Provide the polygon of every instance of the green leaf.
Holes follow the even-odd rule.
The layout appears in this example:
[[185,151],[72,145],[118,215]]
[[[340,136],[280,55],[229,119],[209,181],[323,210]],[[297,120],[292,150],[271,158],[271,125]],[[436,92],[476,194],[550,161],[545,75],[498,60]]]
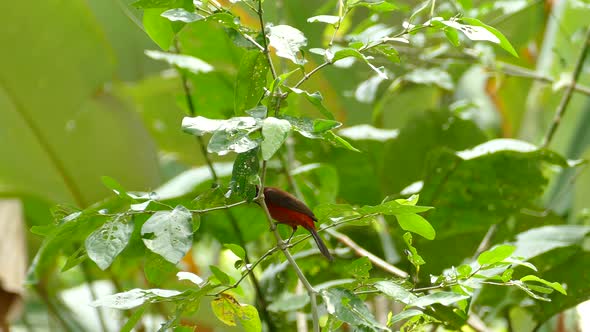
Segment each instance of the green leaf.
[[499,245],[489,250],[482,252],[479,256],[477,260],[480,265],[489,265],[500,262],[509,257],[513,254],[516,249],[516,247],[512,245]]
[[386,202],[379,205],[373,206],[364,206],[358,210],[359,212],[365,214],[377,213],[387,215],[392,215],[413,214],[427,211],[433,208],[432,207],[424,206],[416,206],[415,202],[411,202],[401,199]]
[[231,277],[226,273],[223,271],[218,267],[214,265],[210,265],[209,268],[217,280],[223,285],[229,285],[231,281]]
[[385,295],[395,300],[405,304],[408,304],[416,300],[417,296],[412,293],[408,290],[402,286],[394,282],[390,281],[379,281],[375,283],[374,287]]
[[252,131],[258,129],[261,125],[257,119],[250,117],[236,117],[226,120],[209,119],[201,116],[195,117],[184,117],[182,123],[183,130],[194,135],[199,136],[209,133],[213,133],[217,131],[227,130],[232,131],[243,130]]
[[181,294],[181,292],[173,290],[155,289],[149,289],[145,290],[136,288],[129,291],[119,293],[111,295],[104,296],[97,300],[90,303],[91,306],[96,307],[104,307],[123,310],[130,309],[159,298],[169,298]]
[[122,186],[114,179],[108,176],[102,176],[101,179],[102,183],[109,189],[111,189],[114,193],[122,198],[127,199],[133,200]]
[[83,262],[88,258],[88,255],[84,247],[81,247],[78,249],[68,257],[64,265],[61,270],[61,272],[63,272],[67,271],[76,266],[77,266]]
[[250,151],[238,154],[233,166],[232,177],[230,183],[230,188],[233,194],[249,198],[253,198],[256,194],[253,184],[258,175],[259,168],[258,149],[252,149]]
[[344,48],[334,53],[332,57],[327,59],[334,64],[336,61],[350,57],[353,57],[365,61],[365,58],[362,53],[361,54],[358,50],[351,48]]
[[133,223],[128,220],[121,221],[120,217],[114,220],[106,223],[90,235],[85,241],[85,247],[88,254],[88,257],[96,263],[100,269],[104,270],[110,266],[114,260],[123,250],[127,245],[133,232],[134,227]]
[[398,52],[393,46],[385,44],[386,45],[380,45],[370,49],[370,51],[374,52],[383,56],[393,63],[399,63],[400,61],[400,57]]
[[424,296],[420,297],[413,301],[408,305],[412,306],[424,308],[433,304],[438,303],[443,305],[448,306],[459,301],[470,298],[470,296],[456,293],[452,292],[441,291]]
[[403,77],[404,80],[417,84],[434,85],[446,90],[454,90],[454,84],[452,78],[448,72],[443,70],[439,68],[417,68],[405,74]]
[[368,279],[370,276],[370,270],[372,269],[372,265],[368,257],[362,257],[355,260],[348,265],[346,269],[347,273],[354,277],[356,280],[363,279]]
[[163,285],[167,281],[171,280],[173,276],[177,273],[178,269],[175,264],[170,262],[158,254],[151,251],[147,251],[144,257],[144,271],[145,277],[152,285],[159,286]]
[[294,63],[298,65],[303,65],[306,61],[298,56],[301,47],[307,45],[307,40],[303,33],[297,29],[288,25],[276,25],[268,28],[269,32],[268,34],[269,42],[269,46],[273,47],[276,51],[277,56],[291,60]]
[[[144,243],[148,249],[160,255],[171,263],[176,264],[181,260],[192,246],[192,214],[184,207],[179,205],[172,211],[158,211],[147,220],[142,226],[141,233]],[[150,234],[150,238],[146,237]]]
[[330,24],[334,25],[340,21],[340,17],[339,16],[329,15],[317,15],[319,16],[314,16],[307,19],[307,22],[311,23],[318,22]]
[[415,309],[408,309],[410,310],[405,310],[391,317],[388,321],[387,325],[390,326],[399,322],[403,320],[423,314],[423,312],[419,310]]
[[250,305],[242,305],[233,297],[224,294],[220,297],[210,302],[215,316],[228,326],[236,326],[238,320],[246,332],[258,332],[262,330],[260,319],[256,308]]
[[199,116],[197,117],[185,117],[182,122],[183,131],[199,136],[213,132],[213,135],[210,140],[208,146],[208,151],[216,153],[220,155],[224,155],[231,151],[241,153],[252,150],[258,146],[258,142],[248,137],[251,133],[257,130],[262,126],[262,122],[252,117],[236,117],[226,120],[220,120],[210,119]]
[[144,313],[146,309],[146,306],[141,306],[143,307],[138,308],[128,319],[119,332],[131,332],[140,320]]
[[397,6],[385,0],[350,0],[347,5],[351,8],[361,6],[366,7],[373,11],[378,12],[389,12],[398,9]]
[[408,259],[412,265],[416,267],[418,270],[420,266],[425,264],[426,263],[423,258],[419,255],[416,249],[412,244],[412,237],[411,233],[407,232],[403,234],[403,237],[404,241],[409,250]]
[[444,31],[445,35],[452,45],[456,47],[460,46],[461,43],[460,42],[458,33],[456,29],[450,28],[446,28],[448,29],[444,29]]
[[151,50],[146,50],[145,54],[149,57],[156,60],[161,60],[166,62],[171,65],[187,70],[195,74],[212,72],[213,68],[211,65],[195,57],[189,55],[185,55],[169,53]]
[[153,8],[172,8],[180,6],[182,4],[182,0],[139,0],[131,4],[133,6],[140,9]]
[[344,148],[351,151],[358,152],[362,152],[353,146],[347,141],[330,130],[331,131],[327,131],[323,136],[323,139],[335,146],[337,147]]
[[436,235],[435,231],[431,224],[425,219],[419,215],[412,213],[406,214],[396,214],[397,221],[402,229],[418,234],[425,238],[429,240],[433,240]]
[[473,269],[470,265],[464,264],[457,267],[458,277],[462,278],[466,278],[471,275]]
[[[534,275],[528,275],[526,276],[521,278],[520,281],[524,282],[533,281],[541,283],[555,290],[556,290],[564,295],[568,295],[567,294],[565,290],[560,283],[556,282],[550,282]],[[528,286],[531,287],[531,285]]]
[[[463,17],[460,21],[470,24],[472,28],[476,27],[480,27],[485,29],[496,37],[497,41],[496,43],[501,47],[514,56],[518,58],[518,54],[517,53],[511,44],[501,32],[494,28],[485,24],[477,19],[471,18],[467,18]],[[465,31],[461,30],[462,32],[466,33]]]
[[550,302],[551,300],[545,297],[539,295],[534,292],[525,284],[519,281],[517,282],[513,282],[513,284],[522,290],[528,295],[534,299],[547,302]]
[[175,36],[175,32],[169,20],[160,16],[166,9],[157,8],[145,9],[143,13],[143,25],[146,32],[151,39],[163,50],[168,50],[172,45]]
[[388,331],[387,327],[383,326],[376,320],[363,301],[348,290],[340,288],[331,288],[326,290],[321,290],[321,295],[325,302],[328,313],[334,316],[340,320],[351,325],[351,326],[371,331]]
[[370,125],[364,124],[355,126],[344,128],[338,131],[339,135],[349,139],[357,141],[366,140],[383,142],[394,139],[399,135],[399,130],[395,129],[388,129],[376,128]]
[[585,237],[590,231],[590,226],[572,225],[553,225],[549,226],[545,226],[532,229],[517,235],[517,240],[515,244],[516,249],[512,256],[519,257],[523,257],[523,261],[529,259],[558,248],[563,248],[576,245],[581,245]]
[[245,259],[245,251],[241,246],[234,244],[227,243],[223,246],[230,250],[238,257],[243,260]]
[[256,49],[245,53],[241,60],[235,84],[234,101],[234,115],[243,115],[245,111],[255,107],[262,98],[265,91],[267,80],[267,75],[269,68],[266,57],[263,53]]
[[190,12],[182,8],[173,8],[175,9],[170,9],[162,13],[161,16],[171,21],[178,21],[186,23],[190,23],[201,20],[204,18],[200,15],[193,12]]
[[337,147],[345,148],[352,151],[359,152],[359,150],[355,148],[345,140],[328,129],[333,128],[340,125],[340,123],[332,120],[326,120],[320,119],[316,120],[312,120],[308,118],[298,118],[287,116],[283,117],[292,124],[293,129],[305,137],[313,139],[322,139]]
[[291,91],[299,95],[303,94],[304,97],[311,103],[318,108],[322,114],[329,119],[334,121],[334,115],[322,104],[323,98],[320,92],[318,91],[311,93],[301,89],[289,87],[286,87]]
[[268,117],[263,121],[262,130],[263,140],[261,143],[261,148],[262,156],[264,160],[270,160],[274,154],[278,151],[287,138],[291,130],[291,124],[287,120],[279,119],[272,117]]
[[327,59],[332,63],[345,58],[352,57],[362,60],[366,64],[375,72],[376,72],[379,77],[383,79],[388,79],[388,77],[383,70],[382,67],[378,68],[371,64],[369,60],[372,57],[368,57],[368,58],[357,50],[352,48],[345,48],[340,50],[333,54],[333,56],[328,55]]
[[301,134],[303,136],[307,138],[316,139],[322,139],[327,131],[339,127],[341,124],[335,121],[325,122],[330,120],[322,120],[320,119],[314,120],[307,118],[298,118],[287,116],[283,118],[290,122],[294,130]]
[[308,304],[310,300],[307,294],[298,295],[292,294],[286,294],[278,299],[274,301],[268,306],[268,310],[274,312],[294,312],[300,310]]

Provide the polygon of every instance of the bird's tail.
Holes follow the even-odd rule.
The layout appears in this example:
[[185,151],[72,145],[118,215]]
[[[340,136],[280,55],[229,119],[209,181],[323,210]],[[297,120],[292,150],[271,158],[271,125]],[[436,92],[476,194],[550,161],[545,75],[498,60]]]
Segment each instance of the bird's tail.
[[314,228],[309,228],[308,230],[311,234],[315,241],[320,251],[329,261],[333,261],[333,257],[330,253],[328,249],[319,235]]

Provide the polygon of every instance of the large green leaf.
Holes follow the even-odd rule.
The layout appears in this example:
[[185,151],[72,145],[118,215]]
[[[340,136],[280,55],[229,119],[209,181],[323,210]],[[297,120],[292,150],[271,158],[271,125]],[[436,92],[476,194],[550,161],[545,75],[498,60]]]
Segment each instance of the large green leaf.
[[[0,190],[5,194],[38,196],[50,201],[86,205],[105,196],[107,192],[100,183],[100,176],[107,175],[123,180],[125,187],[137,189],[155,185],[159,178],[153,144],[135,116],[129,112],[129,106],[101,90],[104,83],[111,79],[115,69],[113,55],[83,1],[71,1],[58,7],[44,2],[31,9],[20,2],[11,3],[2,13],[6,28],[0,37],[0,42],[14,49],[10,52],[4,52],[0,57],[0,118],[1,133],[0,154],[11,157],[11,162],[0,165]],[[27,11],[28,20],[21,20],[19,14]],[[38,29],[36,22],[46,21],[42,29]],[[142,165],[131,170],[127,165]],[[58,41],[53,36],[61,36]],[[10,143],[18,140],[19,144]]]
[[256,49],[244,54],[241,61],[235,85],[234,110],[234,115],[244,115],[245,111],[257,106],[257,103],[262,99],[266,85],[268,69],[268,63],[265,54]]
[[438,239],[445,242],[436,241],[419,245],[423,254],[427,257],[435,254],[440,247],[454,242],[460,244],[448,248],[449,255],[424,267],[431,273],[448,266],[460,263],[460,259],[452,259],[451,257],[468,257],[472,255],[483,238],[490,225],[502,222],[512,215],[517,214],[524,208],[535,209],[535,202],[541,195],[548,182],[546,175],[547,165],[568,166],[567,161],[558,155],[525,142],[513,140],[500,139],[487,142],[472,149],[456,152],[442,150],[432,154],[421,193],[421,202],[437,207],[426,216],[438,232]]
[[326,304],[328,313],[334,316],[340,320],[358,328],[373,331],[380,331],[389,330],[378,322],[362,300],[348,290],[340,288],[332,288],[327,290],[322,291],[321,294]]
[[192,228],[191,221],[192,215],[186,208],[179,206],[172,211],[160,211],[151,216],[142,226],[141,233],[143,241],[147,248],[160,255],[170,262],[175,264],[180,261],[192,246]]
[[122,252],[127,245],[133,231],[133,223],[123,220],[123,223],[118,219],[106,223],[90,235],[85,241],[85,245],[88,256],[91,259],[103,270],[109,267],[118,254]]

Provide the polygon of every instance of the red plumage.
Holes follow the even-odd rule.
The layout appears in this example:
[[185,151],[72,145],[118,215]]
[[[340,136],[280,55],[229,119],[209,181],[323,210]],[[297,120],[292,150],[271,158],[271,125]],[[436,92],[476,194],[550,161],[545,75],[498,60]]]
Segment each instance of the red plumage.
[[319,236],[316,230],[315,223],[317,219],[311,210],[301,201],[294,196],[280,189],[272,187],[265,187],[264,192],[265,202],[272,218],[280,223],[290,225],[293,229],[294,233],[299,225],[309,231],[313,237],[321,253],[331,261],[333,258],[326,246]]

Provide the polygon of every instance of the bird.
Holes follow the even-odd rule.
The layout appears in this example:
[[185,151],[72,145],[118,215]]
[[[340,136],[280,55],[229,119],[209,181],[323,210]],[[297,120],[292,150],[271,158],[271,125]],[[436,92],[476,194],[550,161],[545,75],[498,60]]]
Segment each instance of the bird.
[[[299,225],[310,232],[318,247],[320,252],[331,262],[333,257],[319,235],[316,230],[315,223],[317,219],[311,210],[301,201],[294,196],[287,192],[275,187],[264,187],[264,200],[267,207],[272,218],[279,223],[285,224],[291,226],[293,231],[287,242],[291,240]],[[260,188],[257,185],[257,196]]]

